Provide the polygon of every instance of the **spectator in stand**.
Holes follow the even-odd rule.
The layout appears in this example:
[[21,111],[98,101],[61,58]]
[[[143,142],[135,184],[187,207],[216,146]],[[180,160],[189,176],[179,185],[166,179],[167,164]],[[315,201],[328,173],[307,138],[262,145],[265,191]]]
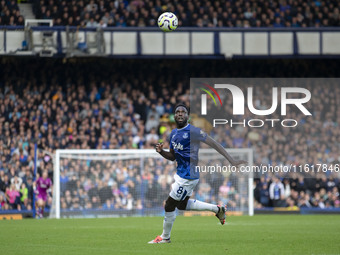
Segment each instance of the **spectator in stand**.
[[275,177],[274,177],[273,181],[270,185],[269,188],[269,192],[270,198],[274,207],[280,207],[284,206],[284,194],[285,192],[284,187],[282,183],[279,178]]
[[16,190],[20,190],[22,182],[22,178],[19,177],[15,175],[15,176],[11,178],[11,184],[14,184],[16,189]]
[[4,207],[7,205],[8,205],[6,200],[6,196],[4,192],[0,190],[0,210],[7,210],[9,209]]
[[148,143],[156,145],[158,143],[159,137],[156,133],[156,129],[154,128],[152,128],[149,134],[146,135],[146,142],[148,142]]
[[91,18],[90,19],[86,24],[86,27],[90,28],[94,28],[98,27],[98,25],[97,21],[95,21],[93,17]]
[[12,209],[21,211],[20,195],[19,191],[16,188],[15,184],[11,184],[10,187],[11,188],[6,188],[6,194],[5,192],[6,198],[6,199],[9,203]]
[[25,183],[22,183],[20,189],[21,198],[20,198],[22,209],[27,210],[31,210],[32,208],[28,202],[28,190]]
[[267,183],[263,183],[263,184],[260,191],[260,203],[264,206],[266,207],[269,206],[270,199],[269,192],[268,188]]
[[4,171],[1,171],[0,173],[2,173],[2,176],[0,182],[0,190],[4,192],[5,192],[8,187],[9,189],[10,184],[11,184],[7,174],[6,175]]

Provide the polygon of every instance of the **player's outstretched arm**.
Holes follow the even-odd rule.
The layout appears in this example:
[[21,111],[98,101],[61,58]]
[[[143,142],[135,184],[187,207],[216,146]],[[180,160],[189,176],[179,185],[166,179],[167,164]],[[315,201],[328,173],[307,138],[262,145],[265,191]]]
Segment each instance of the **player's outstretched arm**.
[[174,150],[170,148],[170,149],[169,153],[168,151],[164,151],[163,148],[163,143],[158,143],[156,146],[156,151],[162,156],[166,159],[169,160],[174,161],[175,159],[175,155]]
[[223,147],[223,146],[216,141],[211,137],[208,134],[207,137],[205,141],[205,143],[209,145],[209,146],[213,148],[228,160],[233,166],[237,166],[241,164],[247,164],[247,161],[241,160],[236,160],[231,157]]

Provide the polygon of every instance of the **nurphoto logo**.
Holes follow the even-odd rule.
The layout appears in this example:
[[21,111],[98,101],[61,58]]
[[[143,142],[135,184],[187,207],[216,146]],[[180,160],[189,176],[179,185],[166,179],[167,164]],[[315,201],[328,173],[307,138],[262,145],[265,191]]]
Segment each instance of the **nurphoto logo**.
[[[287,105],[294,105],[306,116],[310,116],[312,115],[304,105],[311,100],[311,94],[309,90],[301,87],[280,87],[282,88],[274,87],[272,89],[272,106],[268,109],[256,109],[253,103],[253,96],[254,92],[253,87],[247,87],[247,99],[242,91],[238,86],[230,84],[215,84],[214,87],[204,84],[202,84],[213,92],[223,107],[221,98],[216,89],[225,89],[231,93],[233,101],[232,112],[234,116],[240,116],[245,114],[245,101],[247,101],[248,110],[255,115],[260,116],[267,116],[273,114],[276,110],[280,99],[281,110],[279,115],[286,116],[287,114]],[[230,124],[231,128],[234,125],[240,125],[252,127],[262,127],[266,123],[270,123],[273,128],[276,122],[280,122],[283,127],[294,127],[298,125],[298,121],[294,119],[249,119],[241,121],[230,120],[222,118],[214,118],[212,122],[213,126]],[[217,106],[217,102],[211,92],[201,87],[200,89],[208,94],[205,94],[201,94],[201,115],[207,115],[207,95],[211,97],[214,102],[215,106]],[[304,96],[300,98],[289,98],[288,95],[290,93],[300,94]],[[278,96],[280,91],[280,97]]]

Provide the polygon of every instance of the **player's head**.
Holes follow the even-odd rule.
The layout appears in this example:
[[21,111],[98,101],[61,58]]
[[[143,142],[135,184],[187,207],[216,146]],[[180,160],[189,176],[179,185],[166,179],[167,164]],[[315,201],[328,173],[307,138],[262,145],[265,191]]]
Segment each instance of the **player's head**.
[[175,106],[175,116],[174,118],[177,125],[177,128],[181,128],[187,125],[189,117],[189,109],[184,103],[180,103]]
[[42,175],[43,179],[47,179],[48,177],[48,171],[47,170],[43,170]]

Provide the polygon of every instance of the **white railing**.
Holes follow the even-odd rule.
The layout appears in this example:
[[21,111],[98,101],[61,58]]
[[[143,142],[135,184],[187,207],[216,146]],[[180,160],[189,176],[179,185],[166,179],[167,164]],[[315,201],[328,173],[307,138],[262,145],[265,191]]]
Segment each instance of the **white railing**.
[[227,58],[250,57],[299,57],[303,56],[324,57],[340,56],[340,28],[297,28],[293,29],[285,28],[275,29],[271,28],[249,29],[233,29],[223,28],[219,29],[201,28],[181,28],[171,33],[163,33],[157,28],[127,28],[81,29],[74,27],[30,27],[32,36],[30,43],[25,36],[24,27],[0,27],[0,54],[38,54],[40,49],[30,52],[23,50],[23,42],[35,45],[43,45],[42,31],[51,31],[55,50],[55,55],[63,56],[72,51],[72,55],[95,55],[123,57],[160,58],[168,57],[173,58]]

